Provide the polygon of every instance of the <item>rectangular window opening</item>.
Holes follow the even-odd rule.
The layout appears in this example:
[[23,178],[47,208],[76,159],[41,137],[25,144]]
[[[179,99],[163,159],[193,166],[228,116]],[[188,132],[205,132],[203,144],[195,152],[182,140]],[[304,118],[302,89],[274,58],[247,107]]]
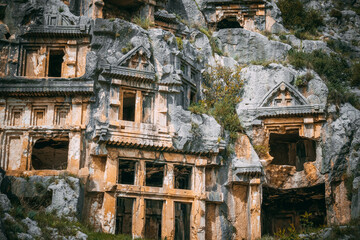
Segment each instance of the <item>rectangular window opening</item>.
[[270,153],[274,158],[271,163],[277,165],[286,165],[295,166],[297,171],[305,170],[303,166],[305,162],[314,161],[316,160],[316,141],[309,139],[301,137],[298,132],[294,133],[280,134],[271,133],[269,141],[270,149]]
[[175,188],[178,189],[191,189],[191,185],[192,167],[190,166],[175,165],[174,168],[175,184]]
[[119,166],[118,183],[121,184],[125,184],[134,185],[136,161],[128,160],[119,160]]
[[134,91],[124,91],[123,94],[123,101],[122,106],[123,104],[123,109],[122,120],[131,121],[135,121],[135,116],[136,98],[136,92]]
[[146,162],[146,186],[158,187],[162,187],[163,185],[164,172],[164,168],[165,164],[160,163]]
[[116,218],[116,224],[115,233],[118,234],[127,234],[131,235],[132,233],[132,223],[133,205],[134,199],[130,198],[122,198],[118,197],[117,199]]
[[191,207],[191,203],[185,203],[175,202],[175,240],[185,240],[190,239],[190,225]]
[[192,90],[191,89],[190,96],[190,105],[196,103],[196,91]]
[[48,77],[61,77],[62,73],[62,67],[64,55],[65,55],[63,50],[59,49],[61,50],[50,50],[49,53],[49,62],[48,73]]
[[162,215],[163,201],[159,200],[150,200],[146,199],[145,201],[146,213],[145,220],[146,218],[145,225],[145,238],[148,239],[161,239],[161,230],[162,226],[161,225],[162,219]]

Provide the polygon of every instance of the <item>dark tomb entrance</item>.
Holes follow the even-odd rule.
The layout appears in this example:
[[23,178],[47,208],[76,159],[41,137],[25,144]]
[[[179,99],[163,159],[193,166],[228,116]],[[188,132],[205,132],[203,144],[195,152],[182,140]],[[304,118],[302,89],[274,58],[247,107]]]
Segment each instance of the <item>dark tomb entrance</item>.
[[189,240],[190,238],[190,225],[191,207],[191,203],[185,203],[175,202],[175,240]]
[[305,218],[302,216],[306,213],[310,214],[308,219],[314,227],[318,227],[322,225],[326,224],[325,190],[325,184],[321,184],[316,186],[306,188],[290,189],[285,190],[272,188],[265,186],[263,188],[263,199],[261,215],[262,219],[262,234],[270,234],[272,235],[280,230],[287,229],[293,224],[296,230],[302,230],[301,219]]
[[242,28],[239,23],[236,19],[235,17],[228,17],[230,18],[226,18],[217,23],[217,30],[229,28]]
[[161,239],[161,230],[162,226],[161,225],[162,219],[162,215],[163,201],[159,200],[150,200],[146,199],[145,202],[146,211],[145,222],[145,238],[148,239]]
[[45,139],[40,139],[36,141],[33,147],[31,161],[33,169],[38,170],[65,170],[67,167],[68,152],[69,144],[69,140]]

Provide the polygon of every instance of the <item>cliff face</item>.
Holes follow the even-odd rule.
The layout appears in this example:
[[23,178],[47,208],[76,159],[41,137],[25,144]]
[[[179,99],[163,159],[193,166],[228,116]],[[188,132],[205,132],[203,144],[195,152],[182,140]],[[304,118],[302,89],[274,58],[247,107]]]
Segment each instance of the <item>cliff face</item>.
[[[137,1],[54,0],[4,1],[0,2],[0,117],[1,167],[7,175],[1,185],[0,205],[5,214],[2,220],[7,238],[32,239],[47,234],[56,235],[56,229],[50,233],[30,218],[10,216],[18,204],[89,223],[98,231],[159,239],[256,239],[265,234],[273,234],[293,224],[294,229],[301,231],[304,213],[310,213],[309,221],[316,226],[331,224],[345,224],[360,217],[360,138],[359,83],[360,1],[296,1],[305,13],[295,12],[302,22],[288,23],[285,1],[217,1],[211,0]],[[220,68],[224,73],[227,66],[241,79],[239,100],[233,110],[242,125],[234,131],[227,125],[225,113],[217,114],[218,109],[207,98],[210,86],[205,73],[210,71],[216,80],[210,84],[224,83],[227,75],[215,75],[211,68]],[[9,235],[9,222],[16,224],[29,226]],[[73,234],[65,239],[87,239],[86,235],[77,230]],[[30,206],[39,199],[40,206]],[[207,109],[197,110],[194,106]]]

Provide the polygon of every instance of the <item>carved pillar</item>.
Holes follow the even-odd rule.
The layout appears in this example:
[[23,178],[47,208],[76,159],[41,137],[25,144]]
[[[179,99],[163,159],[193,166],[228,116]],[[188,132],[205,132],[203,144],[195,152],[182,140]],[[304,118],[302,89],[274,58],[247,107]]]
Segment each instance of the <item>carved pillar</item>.
[[164,239],[170,240],[174,239],[175,231],[175,227],[174,229],[175,224],[175,220],[174,201],[171,199],[166,199],[168,200],[164,201],[162,219],[162,224],[161,222],[162,230],[162,235],[161,233],[162,239]]
[[247,185],[234,184],[232,188],[234,201],[234,220],[234,226],[236,229],[236,239],[247,239],[247,238],[249,234],[249,224],[248,203],[248,194],[249,190]]
[[[190,239],[205,239],[205,225],[206,221],[205,216],[205,210],[206,206],[205,201],[200,198],[194,200],[191,211],[191,228]],[[193,187],[194,191],[197,196],[201,196],[205,191],[205,170],[206,160],[202,159],[196,159],[196,166],[194,169],[194,183]]]
[[72,119],[72,125],[79,126],[81,126],[82,107],[82,99],[78,97],[76,97],[72,99],[72,109],[71,113]]
[[80,166],[81,150],[80,152],[81,146],[81,132],[70,132],[69,135],[69,145],[68,158],[68,162],[67,171],[73,174],[77,174],[79,170]]
[[115,193],[106,192],[104,193],[103,208],[102,206],[103,212],[103,219],[102,228],[103,232],[114,234],[115,233],[116,215],[116,200]]
[[261,237],[261,220],[260,222],[261,216],[261,190],[260,181],[261,180],[257,179],[255,180],[259,180],[258,183],[250,184],[249,191],[249,199],[250,205],[249,203],[250,210],[249,208],[250,218],[249,224],[250,222],[251,235],[251,239],[260,239]]
[[144,236],[145,222],[145,202],[143,197],[137,197],[134,202],[134,208],[132,222],[132,227],[133,237],[134,239],[138,238],[142,238]]
[[[15,169],[18,170],[24,171],[27,170],[27,164],[29,143],[29,134],[28,132],[24,132],[21,138],[21,159],[19,169]],[[10,161],[12,160],[10,159],[9,159]],[[20,146],[15,146],[18,147]]]

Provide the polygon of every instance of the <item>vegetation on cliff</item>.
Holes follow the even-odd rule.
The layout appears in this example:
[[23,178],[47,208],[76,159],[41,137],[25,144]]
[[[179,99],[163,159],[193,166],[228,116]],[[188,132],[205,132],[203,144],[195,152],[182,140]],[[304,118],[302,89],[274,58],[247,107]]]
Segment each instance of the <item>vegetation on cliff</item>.
[[240,122],[236,112],[236,105],[241,101],[240,94],[242,92],[243,82],[240,75],[241,67],[237,66],[235,70],[229,67],[222,66],[218,64],[215,66],[209,66],[207,71],[203,72],[204,82],[202,86],[203,92],[203,99],[189,107],[189,110],[198,114],[207,114],[212,115],[225,130],[229,131],[231,140],[236,139],[238,132],[242,130]]

